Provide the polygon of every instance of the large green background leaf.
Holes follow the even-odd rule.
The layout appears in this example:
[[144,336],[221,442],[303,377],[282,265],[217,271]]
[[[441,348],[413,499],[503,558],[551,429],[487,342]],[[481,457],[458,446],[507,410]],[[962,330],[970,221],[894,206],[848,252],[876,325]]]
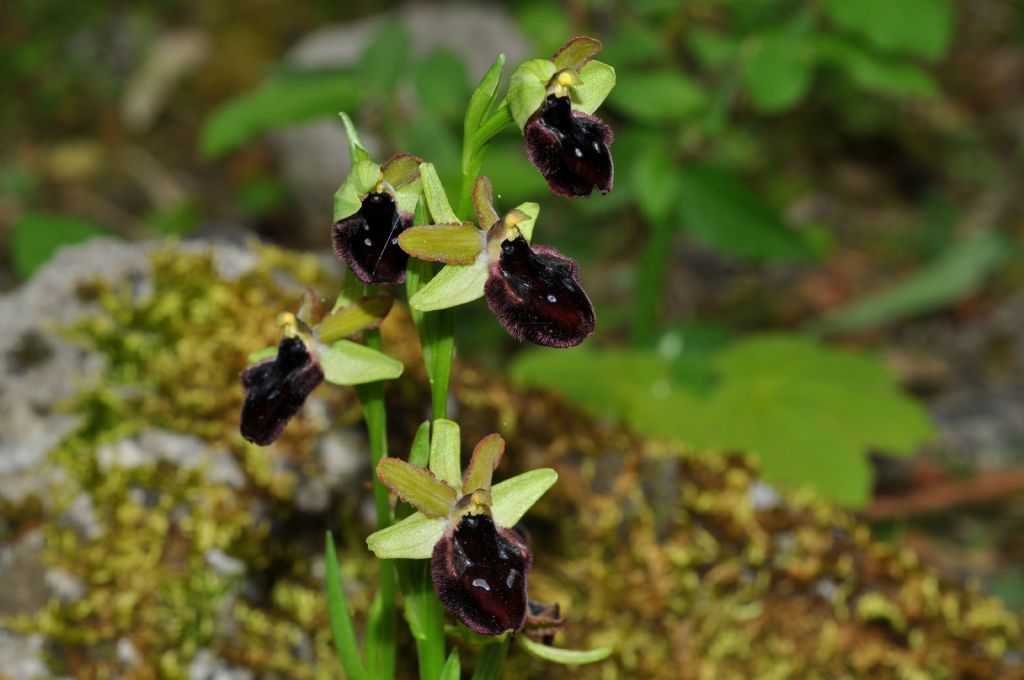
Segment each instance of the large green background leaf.
[[742,450],[758,454],[767,480],[788,485],[808,484],[835,501],[852,506],[862,505],[870,496],[871,470],[866,455],[874,449],[892,455],[909,455],[932,434],[932,426],[923,408],[903,394],[884,366],[872,357],[833,350],[796,335],[761,335],[739,341],[718,352],[710,363],[718,383],[703,395],[691,388],[665,358],[651,351],[537,350],[523,354],[515,363],[511,372],[518,381],[550,387],[599,414],[620,416],[643,433],[673,437],[702,449]]

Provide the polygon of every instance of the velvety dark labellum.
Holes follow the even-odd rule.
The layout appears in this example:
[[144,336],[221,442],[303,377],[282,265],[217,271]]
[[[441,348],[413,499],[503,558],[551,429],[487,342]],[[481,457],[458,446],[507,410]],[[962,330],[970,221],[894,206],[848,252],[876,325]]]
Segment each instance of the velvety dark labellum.
[[405,271],[409,256],[398,246],[398,236],[412,224],[412,217],[400,214],[394,197],[387,193],[370,193],[362,202],[360,210],[355,214],[336,223],[332,229],[332,238],[335,251],[339,258],[346,262],[361,281],[373,284],[399,284],[405,281]]
[[276,357],[264,360],[243,370],[242,381],[246,394],[241,414],[240,425],[241,434],[249,441],[262,446],[268,445],[278,438],[287,423],[300,409],[308,396],[324,379],[324,373],[319,363],[309,352],[303,341],[298,338],[283,338],[280,343]]
[[435,592],[446,608],[471,629],[485,635],[498,635],[507,631],[518,631],[524,626],[527,612],[527,578],[532,562],[532,554],[516,533],[496,526],[491,517],[483,515],[465,517],[435,545],[432,558],[432,573]]
[[551,347],[571,347],[579,344],[594,332],[595,324],[595,312],[587,295],[579,283],[577,263],[552,248],[544,246],[531,246],[522,236],[502,242],[500,256],[497,261],[491,263],[485,293],[489,305],[509,333],[518,340]]
[[553,191],[564,196],[575,197],[589,196],[595,186],[602,194],[611,191],[613,182],[613,163],[609,148],[613,138],[610,128],[598,118],[572,109],[570,98],[548,95],[543,105],[528,121],[524,129],[527,151],[531,162],[542,174]]

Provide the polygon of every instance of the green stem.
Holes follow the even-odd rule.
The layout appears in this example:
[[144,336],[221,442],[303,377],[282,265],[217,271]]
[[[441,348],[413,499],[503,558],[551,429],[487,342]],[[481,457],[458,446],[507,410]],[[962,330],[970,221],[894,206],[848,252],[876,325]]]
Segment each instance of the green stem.
[[[368,670],[371,677],[389,680],[395,676],[395,654],[397,630],[397,617],[395,600],[397,587],[395,567],[391,560],[380,560],[380,609],[372,613],[369,625],[367,651]],[[383,382],[373,382],[357,386],[357,392],[362,406],[364,419],[367,424],[373,470],[375,471],[380,459],[387,455],[387,432]],[[392,522],[388,490],[373,473],[373,485],[378,529],[387,528]],[[381,349],[380,330],[370,330],[365,333],[365,345],[373,349]]]
[[499,676],[508,650],[510,638],[507,637],[501,641],[489,644],[484,647],[479,658],[476,669],[471,680],[496,680]]

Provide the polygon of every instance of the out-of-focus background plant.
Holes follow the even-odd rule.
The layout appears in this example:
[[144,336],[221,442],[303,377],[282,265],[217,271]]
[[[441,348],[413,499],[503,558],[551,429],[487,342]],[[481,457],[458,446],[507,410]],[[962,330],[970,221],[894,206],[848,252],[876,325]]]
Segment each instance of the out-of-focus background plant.
[[767,480],[786,489],[806,486],[875,520],[880,536],[909,541],[954,576],[978,575],[1013,608],[1024,605],[1021,530],[1024,525],[1024,202],[1024,9],[1014,0],[632,0],[462,4],[300,3],[217,1],[131,4],[20,2],[5,7],[0,22],[0,159],[0,287],[14,290],[64,246],[104,235],[132,241],[166,237],[266,240],[288,248],[324,250],[331,217],[330,196],[349,166],[339,110],[351,112],[377,158],[404,150],[431,159],[449,190],[457,189],[462,112],[469,93],[497,50],[509,53],[510,63],[551,52],[572,35],[590,34],[606,42],[600,59],[616,66],[618,83],[601,114],[615,131],[616,190],[586,201],[557,200],[525,157],[518,133],[496,139],[483,167],[505,206],[537,200],[544,216],[545,240],[577,260],[598,312],[598,334],[583,347],[563,352],[517,347],[479,305],[459,311],[460,361],[507,371],[517,383],[554,388],[601,420],[624,421],[639,432],[674,439],[695,449],[753,452]]

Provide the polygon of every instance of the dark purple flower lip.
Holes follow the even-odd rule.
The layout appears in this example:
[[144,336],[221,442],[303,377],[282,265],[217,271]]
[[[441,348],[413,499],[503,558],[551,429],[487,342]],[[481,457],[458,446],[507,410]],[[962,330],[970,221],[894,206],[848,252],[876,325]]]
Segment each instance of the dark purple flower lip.
[[524,132],[528,156],[532,164],[539,170],[555,193],[569,197],[584,197],[590,195],[595,186],[604,195],[613,188],[613,163],[609,148],[613,138],[610,128],[598,118],[572,109],[570,97],[548,94],[540,109],[527,121]]
[[578,278],[578,268],[575,262],[554,249],[546,246],[530,246],[522,235],[501,242],[499,255],[490,262],[489,273],[484,290],[489,306],[513,338],[543,346],[563,348],[579,345],[594,332],[596,319],[594,309]]
[[298,413],[309,394],[324,380],[324,374],[319,362],[299,337],[285,337],[280,342],[277,355],[244,369],[241,378],[246,394],[240,417],[240,432],[245,439],[260,446],[268,445],[278,438],[289,420]]
[[412,216],[400,213],[394,196],[386,192],[371,192],[363,199],[359,212],[336,223],[332,229],[333,244],[337,256],[346,262],[360,280],[369,284],[399,284],[405,281],[405,271],[409,256],[398,246],[398,235],[412,225]]
[[527,614],[527,577],[532,564],[532,552],[514,531],[496,526],[488,514],[465,515],[456,525],[451,526],[434,548],[431,565],[435,591],[444,606],[469,628],[483,635],[499,635],[508,631],[519,631],[525,623]]

